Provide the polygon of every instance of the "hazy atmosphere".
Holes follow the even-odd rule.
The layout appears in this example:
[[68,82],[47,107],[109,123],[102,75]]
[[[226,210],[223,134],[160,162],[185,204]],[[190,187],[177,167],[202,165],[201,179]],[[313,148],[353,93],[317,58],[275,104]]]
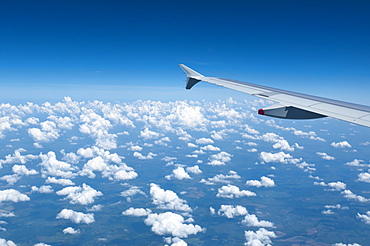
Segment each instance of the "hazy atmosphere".
[[366,105],[370,105],[370,2],[361,1],[107,1],[12,1],[0,1],[0,141],[0,245],[170,245],[174,246],[195,245],[296,245],[351,246],[368,245],[370,224],[370,132],[369,128],[329,118],[313,120],[280,120],[258,115],[256,110],[271,105],[269,101],[201,82],[188,91],[185,87],[186,75],[177,64],[185,64],[205,75],[233,79]]

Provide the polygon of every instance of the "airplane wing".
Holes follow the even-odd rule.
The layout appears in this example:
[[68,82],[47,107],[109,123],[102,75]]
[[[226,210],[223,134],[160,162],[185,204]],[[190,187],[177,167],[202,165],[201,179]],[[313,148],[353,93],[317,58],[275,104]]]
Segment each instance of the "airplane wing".
[[206,77],[184,65],[179,65],[187,75],[186,89],[191,89],[194,85],[200,81],[204,81],[213,84],[242,92],[258,97],[276,102],[276,104],[263,109],[259,109],[258,114],[263,115],[280,118],[291,119],[312,119],[326,117],[330,117],[369,127],[370,127],[370,107],[321,97],[315,96],[278,89],[234,80],[211,77]]

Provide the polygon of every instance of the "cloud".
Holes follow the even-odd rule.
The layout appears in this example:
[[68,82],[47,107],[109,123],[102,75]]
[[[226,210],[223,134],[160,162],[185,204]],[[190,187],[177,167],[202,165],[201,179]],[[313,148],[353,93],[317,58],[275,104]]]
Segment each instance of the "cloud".
[[364,223],[369,224],[370,224],[370,211],[367,211],[366,214],[363,214],[357,213],[357,216],[356,217],[362,220]]
[[186,171],[190,173],[198,174],[202,173],[202,172],[199,167],[200,166],[196,165],[191,167],[186,167]]
[[90,204],[94,202],[95,197],[101,196],[104,194],[101,192],[96,190],[89,186],[85,184],[82,184],[82,187],[78,186],[74,186],[66,187],[61,190],[56,192],[57,195],[66,196],[67,196],[66,199],[71,199],[70,203],[73,204],[78,204],[85,205]]
[[292,130],[294,135],[302,137],[308,138],[312,140],[316,140],[320,141],[325,142],[326,140],[320,137],[318,137],[316,133],[312,131],[306,132],[300,131],[302,130],[296,130],[295,128],[291,128],[287,130]]
[[121,213],[126,216],[133,216],[137,217],[146,216],[150,214],[151,212],[151,210],[149,209],[139,208],[135,208],[131,207],[128,209]]
[[168,138],[170,137],[164,137],[160,139],[153,142],[156,144],[164,146],[168,146],[168,143],[166,142],[170,142],[172,141]]
[[214,142],[212,139],[208,138],[201,138],[196,140],[196,144],[205,144],[203,145],[208,144],[213,144]]
[[47,154],[42,154],[41,152],[39,156],[42,161],[40,164],[42,167],[41,173],[42,171],[43,176],[55,176],[65,178],[71,178],[77,175],[78,174],[71,172],[77,169],[68,163],[60,161],[56,159],[56,155],[53,151],[49,151]]
[[243,220],[242,219],[241,223],[247,226],[258,227],[274,227],[274,224],[271,222],[263,220],[259,221],[256,215],[252,214],[247,214]]
[[330,188],[334,188],[329,191],[338,191],[346,189],[346,184],[340,181],[336,181],[338,182],[331,182],[327,184],[324,182],[314,182],[314,185],[327,186],[332,187]]
[[40,188],[36,187],[37,186],[32,186],[31,188],[31,192],[47,193],[52,193],[54,191],[51,186],[47,185],[42,185],[44,186],[40,186]]
[[192,209],[187,205],[185,200],[179,198],[176,193],[170,190],[165,190],[160,188],[158,184],[151,183],[150,186],[150,195],[152,196],[153,204],[157,205],[158,208],[161,209],[178,210],[188,212],[192,212]]
[[[316,171],[315,164],[311,164],[304,162],[296,164],[297,167],[302,169],[306,172],[313,173],[311,172]],[[312,178],[312,175],[311,176]]]
[[329,160],[335,160],[335,158],[331,156],[328,155],[328,154],[321,152],[317,152],[316,154],[320,156],[322,159]]
[[228,184],[227,186],[222,186],[222,187],[218,189],[217,197],[230,198],[239,198],[245,196],[249,197],[250,196],[256,196],[256,193],[246,190],[241,190],[236,186]]
[[370,167],[370,164],[360,164],[365,161],[364,160],[354,159],[353,161],[349,162],[348,162],[345,164],[344,165],[352,166],[357,167]]
[[16,190],[12,189],[7,189],[5,190],[1,190],[0,193],[0,202],[14,202],[14,203],[22,201],[29,201],[30,199],[27,195],[23,194]]
[[187,173],[183,167],[177,167],[177,168],[173,170],[171,175],[168,175],[164,177],[169,180],[174,179],[182,180],[185,179],[192,179],[188,173]]
[[187,147],[192,148],[196,148],[199,146],[192,143],[187,143]]
[[80,115],[80,120],[82,124],[78,127],[80,132],[88,135],[95,140],[95,146],[105,149],[114,149],[118,147],[116,141],[117,135],[115,134],[109,134],[109,129],[111,129],[112,125],[110,121],[102,117],[91,110],[87,110],[87,111]]
[[35,175],[39,173],[37,171],[33,169],[32,170],[26,169],[28,168],[24,165],[14,165],[12,168],[12,170],[15,174],[28,176],[29,175]]
[[62,151],[61,149],[61,153],[65,156],[63,156],[62,160],[66,161],[67,163],[74,164],[78,164],[81,158],[81,157],[72,152],[68,153],[65,153],[64,148]]
[[189,105],[185,102],[180,102],[174,107],[173,112],[174,120],[178,122],[181,126],[197,130],[203,130],[205,126],[205,125],[208,121],[204,116],[202,112],[200,112],[204,110],[202,107]]
[[89,224],[95,222],[94,218],[94,214],[88,213],[90,214],[85,214],[81,212],[77,212],[69,209],[64,209],[59,213],[58,213],[56,218],[59,219],[68,219],[72,221],[74,223],[78,223],[76,224],[82,223]]
[[0,245],[3,246],[16,246],[16,245],[13,241],[9,240],[8,241],[2,238],[0,238]]
[[183,240],[177,237],[172,238],[170,237],[166,237],[168,238],[164,238],[167,244],[164,246],[168,246],[168,244],[171,244],[171,246],[187,246],[188,244]]
[[155,233],[159,235],[170,235],[174,237],[186,238],[190,235],[196,234],[205,230],[198,225],[190,224],[185,224],[186,222],[184,218],[181,215],[170,212],[165,212],[167,213],[163,213],[157,214],[158,213],[149,214],[147,219],[144,221],[146,225],[151,226],[151,230]]
[[222,140],[226,134],[225,133],[224,131],[217,132],[215,131],[211,131],[211,137],[215,140]]
[[261,187],[274,187],[275,185],[275,184],[274,180],[271,179],[267,177],[263,176],[261,177],[261,181],[255,180],[250,180],[246,181],[246,185],[250,186]]
[[[38,172],[36,170],[32,169],[33,170],[28,170],[26,166],[22,165],[14,165],[12,168],[12,170],[14,174],[10,175],[6,175],[0,178],[0,180],[4,180],[4,181],[8,182],[9,185],[12,185],[16,183],[21,179],[24,174],[25,176],[38,174]],[[0,166],[1,168],[1,164]]]
[[142,131],[140,131],[140,137],[144,138],[146,140],[151,139],[155,139],[159,137],[160,135],[159,133],[152,131],[151,131],[147,128],[146,128]]
[[96,204],[98,205],[94,205],[90,208],[86,208],[86,211],[91,212],[97,212],[102,210],[103,206],[104,205]]
[[156,154],[155,154],[151,152],[150,152],[145,156],[138,152],[134,152],[133,155],[133,156],[138,158],[139,159],[145,160],[150,159],[154,159],[152,158],[158,155]]
[[[104,155],[95,157],[87,162],[79,173],[79,175],[83,176],[87,176],[90,178],[96,178],[94,171],[102,172],[102,177],[107,178],[110,180],[120,181],[123,180],[128,180],[136,178],[138,175],[132,168],[123,163],[121,163],[121,159],[117,155],[105,153]],[[114,162],[120,165],[110,165],[109,162]]]
[[133,145],[131,146],[126,150],[136,151],[134,152],[141,151],[143,148],[137,145]]
[[80,232],[80,230],[79,229],[75,230],[75,229],[71,227],[68,227],[62,230],[63,234],[73,234],[71,235],[79,234]]
[[245,237],[247,241],[244,245],[247,246],[267,246],[272,244],[272,242],[270,238],[275,238],[276,236],[276,234],[274,232],[266,230],[267,229],[261,228],[259,230],[255,232],[251,231],[245,231]]
[[211,165],[224,165],[231,160],[232,155],[224,151],[221,152],[217,154],[211,155],[209,158],[209,162],[206,164]]
[[0,217],[15,217],[15,214],[12,212],[0,212]]
[[83,149],[85,148],[80,148],[77,150],[77,154],[84,158],[93,158],[99,150],[98,148],[94,146],[93,148],[89,148]]
[[33,140],[37,142],[50,142],[55,140],[59,138],[59,131],[55,123],[51,121],[45,121],[41,123],[40,122],[41,128],[42,129],[36,128],[30,128],[28,129],[28,133]]
[[40,120],[38,118],[34,117],[30,117],[29,119],[28,117],[25,121],[26,124],[30,124],[37,125],[38,124]]
[[51,120],[56,123],[58,127],[62,129],[66,129],[71,130],[74,125],[73,126],[72,120],[71,118],[66,116],[67,117],[61,117],[53,115],[51,115],[47,117],[50,121]]
[[38,156],[30,154],[26,155],[21,155],[21,152],[24,152],[25,150],[21,148],[14,151],[13,155],[7,155],[5,158],[5,160],[0,160],[0,164],[10,164],[19,163],[24,164],[31,160],[33,160],[39,158]]
[[322,214],[327,215],[331,215],[335,213],[330,209],[329,209],[327,210],[322,211]]
[[325,208],[332,209],[340,209],[345,210],[349,209],[349,207],[343,206],[339,204],[335,204],[337,205],[325,205]]
[[287,141],[283,139],[279,139],[281,140],[277,140],[275,144],[273,146],[274,149],[279,149],[289,151],[294,151],[294,147],[291,147],[288,142],[289,141]]
[[242,206],[236,205],[238,206],[228,205],[221,205],[220,209],[218,210],[218,214],[222,216],[226,216],[228,218],[233,218],[237,216],[242,216],[248,214],[248,212],[246,208]]
[[282,163],[286,164],[289,163],[296,164],[301,160],[293,158],[290,154],[287,154],[281,151],[282,152],[274,153],[270,153],[262,151],[259,156],[262,161],[262,162],[269,163],[271,162],[276,163]]
[[249,134],[255,134],[253,135],[259,134],[259,131],[256,130],[247,125],[245,125],[245,130],[243,131],[245,131]]
[[75,185],[75,183],[69,179],[57,179],[54,177],[48,177],[45,182],[47,184],[52,184],[50,183],[59,184],[63,186],[68,186]]
[[352,192],[353,191],[347,190],[342,191],[341,193],[345,198],[355,200],[359,202],[367,202],[370,200],[368,199],[367,199],[362,196],[357,195]]
[[370,183],[370,173],[368,172],[366,173],[362,173],[358,174],[358,179],[356,180],[368,183]]
[[0,178],[0,180],[3,180],[7,182],[9,184],[7,185],[12,185],[19,181],[21,178],[22,177],[17,174],[12,174],[14,175],[6,175]]
[[141,194],[145,196],[147,195],[136,186],[133,186],[131,187],[127,190],[121,192],[120,195],[126,197],[128,197],[133,196],[137,194]]
[[208,145],[201,147],[201,150],[208,151],[220,151],[220,148],[216,147],[212,145]]
[[337,142],[332,142],[330,145],[336,148],[352,148],[352,146],[346,141],[341,141],[343,142],[339,142],[335,143]]
[[338,181],[336,182],[331,182],[327,184],[330,187],[336,190],[342,190],[346,189],[346,184],[342,182]]
[[238,175],[237,172],[233,171],[229,171],[228,175],[220,174],[218,174],[211,178],[206,179],[208,180],[203,179],[199,182],[202,183],[203,183],[207,185],[213,185],[217,183],[224,183],[226,184],[231,183],[230,179],[239,179],[242,177]]

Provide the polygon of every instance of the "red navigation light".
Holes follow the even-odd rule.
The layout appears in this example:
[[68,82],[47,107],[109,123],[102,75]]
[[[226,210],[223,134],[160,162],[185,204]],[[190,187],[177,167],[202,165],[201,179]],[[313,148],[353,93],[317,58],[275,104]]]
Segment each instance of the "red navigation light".
[[265,113],[263,109],[259,109],[258,112],[258,114],[262,115],[266,114]]

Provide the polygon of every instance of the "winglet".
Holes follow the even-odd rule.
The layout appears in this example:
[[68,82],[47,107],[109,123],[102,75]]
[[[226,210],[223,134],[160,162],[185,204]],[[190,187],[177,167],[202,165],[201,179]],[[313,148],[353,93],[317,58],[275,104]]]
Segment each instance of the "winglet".
[[186,88],[186,89],[190,89],[197,83],[202,80],[202,76],[203,78],[204,76],[193,70],[186,66],[182,64],[179,64],[179,65],[187,75]]

